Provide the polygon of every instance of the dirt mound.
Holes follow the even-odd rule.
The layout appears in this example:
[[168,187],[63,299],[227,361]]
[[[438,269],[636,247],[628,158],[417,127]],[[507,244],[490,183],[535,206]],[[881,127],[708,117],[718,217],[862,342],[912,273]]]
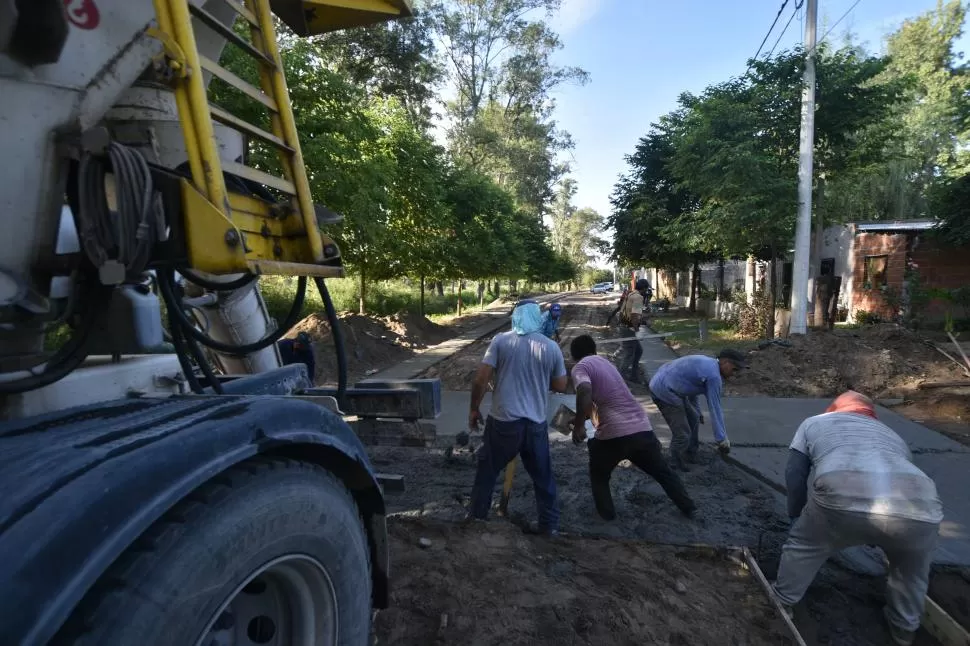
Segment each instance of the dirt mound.
[[834,396],[848,389],[854,389],[873,397],[893,397],[913,390],[921,380],[956,378],[956,371],[944,357],[910,332],[891,326],[877,326],[856,330],[815,331],[761,347],[750,354],[751,369],[737,376],[726,385],[727,395],[809,396],[818,397]]
[[[347,357],[349,382],[352,383],[374,372],[404,360],[413,354],[416,344],[406,337],[390,329],[382,320],[356,314],[339,314]],[[314,313],[295,325],[287,336],[291,337],[300,332],[307,332],[313,341],[316,364],[315,382],[319,385],[337,382],[337,364],[332,342],[330,327],[324,314]]]
[[[731,561],[696,549],[649,545],[640,542],[561,537],[553,540],[527,536],[510,524],[499,522],[469,526],[422,519],[393,518],[389,521],[390,549],[396,572],[390,608],[377,614],[376,629],[379,643],[399,646],[436,644],[500,645],[619,644],[745,644],[750,646],[787,643],[779,620],[753,577]],[[427,550],[415,547],[422,537],[432,541]]]
[[400,312],[383,319],[388,330],[418,346],[435,345],[453,337],[453,331],[443,326],[437,324],[425,317],[412,312]]

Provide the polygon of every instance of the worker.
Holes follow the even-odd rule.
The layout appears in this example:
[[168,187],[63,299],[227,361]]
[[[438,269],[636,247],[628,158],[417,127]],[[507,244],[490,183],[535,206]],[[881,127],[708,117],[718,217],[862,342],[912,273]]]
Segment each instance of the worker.
[[943,513],[934,481],[914,465],[906,442],[877,418],[871,399],[850,390],[834,400],[825,413],[806,419],[798,428],[791,443],[786,471],[788,514],[795,520],[783,549],[774,591],[788,610],[801,599],[821,565],[835,552],[856,545],[880,546],[889,560],[885,615],[893,642],[901,646],[912,644],[923,613],[932,558]]
[[315,379],[315,360],[312,342],[307,332],[299,332],[294,339],[282,339],[277,344],[283,365],[289,365],[297,363],[302,363],[306,366],[309,379],[312,383]]
[[643,310],[650,288],[649,282],[645,279],[638,279],[635,285],[635,289],[626,296],[620,316],[620,325],[618,331],[620,337],[630,339],[621,344],[618,369],[633,383],[640,383],[640,375],[639,364],[643,351],[641,343],[635,336],[643,321]]
[[542,334],[542,315],[538,304],[532,300],[518,302],[512,314],[512,329],[493,338],[479,366],[472,385],[469,428],[475,431],[482,422],[480,407],[489,383],[495,377],[491,409],[484,423],[483,445],[478,453],[477,471],[472,491],[470,516],[485,520],[491,506],[493,491],[499,473],[518,455],[533,481],[538,511],[538,522],[531,529],[537,533],[552,535],[558,533],[559,517],[556,486],[552,470],[547,425],[547,396],[549,389],[564,394],[567,386],[567,376],[563,355],[557,343]]
[[702,355],[688,355],[664,364],[649,382],[652,399],[669,425],[672,437],[670,447],[671,465],[682,471],[688,471],[687,462],[695,462],[699,445],[698,426],[700,419],[700,409],[696,399],[700,395],[705,395],[712,422],[714,438],[719,451],[726,454],[730,451],[730,443],[726,433],[721,404],[723,381],[733,376],[738,369],[746,368],[748,364],[744,355],[737,350],[724,349],[714,358]]
[[571,372],[576,394],[576,413],[572,436],[575,443],[586,441],[585,421],[595,416],[595,436],[587,442],[592,492],[597,513],[605,520],[613,520],[616,515],[610,488],[611,473],[620,461],[628,460],[656,480],[684,515],[692,516],[696,508],[679,477],[670,467],[664,457],[662,448],[643,409],[630,391],[616,367],[609,361],[597,355],[595,342],[590,335],[580,335],[571,341],[570,352],[576,363]]
[[616,307],[610,314],[605,325],[610,326],[612,321],[614,317],[618,315],[622,309],[624,305],[626,298],[630,292],[630,287],[624,286],[620,297]]
[[558,327],[561,318],[562,308],[561,304],[557,303],[552,303],[549,307],[547,311],[543,313],[543,323],[542,332],[547,338],[554,339],[557,343],[561,342],[560,333]]

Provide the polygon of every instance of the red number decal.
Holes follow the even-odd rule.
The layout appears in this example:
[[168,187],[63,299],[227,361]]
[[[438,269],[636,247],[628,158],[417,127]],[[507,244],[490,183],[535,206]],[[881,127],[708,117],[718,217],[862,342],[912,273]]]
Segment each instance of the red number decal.
[[68,19],[76,26],[82,29],[91,30],[98,27],[100,20],[100,15],[98,9],[93,0],[63,0]]

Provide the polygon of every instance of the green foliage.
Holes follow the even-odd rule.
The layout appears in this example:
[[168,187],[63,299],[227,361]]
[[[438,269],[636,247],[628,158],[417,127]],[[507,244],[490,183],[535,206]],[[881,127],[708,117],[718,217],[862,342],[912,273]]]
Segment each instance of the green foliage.
[[854,317],[856,323],[860,325],[876,325],[882,322],[882,318],[878,314],[863,310],[856,310]]

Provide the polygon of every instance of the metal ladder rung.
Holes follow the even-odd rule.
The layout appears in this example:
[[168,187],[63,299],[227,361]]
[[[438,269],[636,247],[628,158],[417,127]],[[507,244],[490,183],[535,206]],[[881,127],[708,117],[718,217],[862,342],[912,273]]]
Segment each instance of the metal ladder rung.
[[214,120],[249,134],[291,154],[294,150],[280,138],[256,126],[249,123],[214,105],[210,104],[209,109]]
[[259,27],[258,18],[245,6],[234,0],[223,0],[224,3],[248,21],[251,25]]
[[262,103],[272,111],[278,112],[278,106],[275,100],[264,93],[259,89],[245,81],[233,73],[219,65],[210,59],[200,54],[199,57],[200,63],[203,69],[211,73],[221,80],[225,82],[246,94],[252,98]]
[[224,171],[255,183],[267,186],[288,194],[295,196],[297,192],[294,184],[287,180],[244,165],[233,162],[223,161],[222,166]]
[[[190,3],[189,6],[190,13],[196,17],[204,24],[213,31],[229,40],[245,51],[259,62],[269,66],[275,69],[275,63],[263,52],[246,40],[234,32],[231,27],[225,25],[209,13],[200,7]],[[256,25],[258,28],[258,21]]]

